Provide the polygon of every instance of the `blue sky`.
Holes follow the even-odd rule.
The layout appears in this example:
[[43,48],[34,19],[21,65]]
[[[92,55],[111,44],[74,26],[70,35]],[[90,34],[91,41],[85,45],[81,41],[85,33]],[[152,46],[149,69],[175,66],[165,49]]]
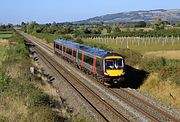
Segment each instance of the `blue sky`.
[[58,22],[75,21],[79,20],[88,19],[88,18],[98,16],[106,14],[116,13],[128,11],[144,10],[161,9],[175,9],[180,8],[180,0],[0,0],[0,23],[6,24],[8,23],[19,24],[23,21],[26,22],[35,21],[39,23],[47,23],[55,21]]

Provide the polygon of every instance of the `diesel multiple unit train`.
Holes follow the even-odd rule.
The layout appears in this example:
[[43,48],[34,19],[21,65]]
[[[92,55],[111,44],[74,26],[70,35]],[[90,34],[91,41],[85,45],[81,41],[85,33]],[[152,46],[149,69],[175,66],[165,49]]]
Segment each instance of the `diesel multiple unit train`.
[[77,43],[60,39],[56,39],[54,42],[54,48],[55,54],[61,55],[63,57],[69,61],[72,62],[82,70],[86,73],[93,75],[97,80],[106,85],[110,85],[113,83],[118,83],[125,80],[125,76],[124,78],[125,72],[125,63],[124,59],[122,55],[116,53],[110,52],[96,48],[91,47],[87,46]]

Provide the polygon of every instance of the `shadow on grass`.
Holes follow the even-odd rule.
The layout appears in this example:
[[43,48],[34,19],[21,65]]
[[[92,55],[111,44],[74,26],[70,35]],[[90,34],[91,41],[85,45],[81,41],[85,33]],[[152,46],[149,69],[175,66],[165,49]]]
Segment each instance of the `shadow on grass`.
[[120,87],[125,88],[129,88],[127,87],[131,88],[136,89],[140,87],[144,82],[144,80],[148,77],[149,73],[143,70],[139,70],[132,67],[128,65],[126,65],[126,72],[125,79],[127,79],[123,82],[122,82],[118,85],[112,85],[112,88],[118,88]]

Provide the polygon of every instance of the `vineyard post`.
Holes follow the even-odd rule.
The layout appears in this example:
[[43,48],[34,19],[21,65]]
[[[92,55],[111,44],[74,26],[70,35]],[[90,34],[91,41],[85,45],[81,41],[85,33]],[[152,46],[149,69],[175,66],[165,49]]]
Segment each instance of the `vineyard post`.
[[150,37],[148,37],[148,45],[150,45]]
[[138,37],[138,47],[140,43],[140,37]]
[[126,47],[129,48],[128,41],[128,37],[126,37],[126,41],[127,43]]
[[124,39],[124,37],[122,37],[121,43],[121,47],[122,46]]
[[166,35],[165,40],[165,46],[168,42],[168,37]]

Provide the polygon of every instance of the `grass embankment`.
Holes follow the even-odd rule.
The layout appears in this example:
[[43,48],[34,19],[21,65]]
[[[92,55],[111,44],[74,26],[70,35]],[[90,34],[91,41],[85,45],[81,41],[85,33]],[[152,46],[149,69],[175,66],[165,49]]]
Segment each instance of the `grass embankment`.
[[9,39],[9,44],[5,46],[1,44],[1,64],[2,62],[0,73],[0,120],[3,121],[49,121],[57,119],[61,118],[60,117],[57,113],[53,112],[51,108],[49,106],[50,97],[41,90],[33,85],[36,81],[37,83],[40,81],[34,80],[30,82],[29,77],[29,68],[31,64],[30,60],[28,57],[28,53],[22,41],[22,40],[23,39],[16,35],[13,36],[13,37]]
[[67,112],[63,112],[63,107],[61,106],[59,97],[55,90],[47,83],[45,81],[41,81],[37,76],[33,76],[32,80],[30,81],[29,67],[33,65],[32,64],[22,38],[13,32],[11,37],[7,40],[0,40],[1,43],[0,48],[0,121],[19,121],[17,122],[26,121],[40,122],[61,121],[81,121],[82,119],[75,118],[70,116]]

